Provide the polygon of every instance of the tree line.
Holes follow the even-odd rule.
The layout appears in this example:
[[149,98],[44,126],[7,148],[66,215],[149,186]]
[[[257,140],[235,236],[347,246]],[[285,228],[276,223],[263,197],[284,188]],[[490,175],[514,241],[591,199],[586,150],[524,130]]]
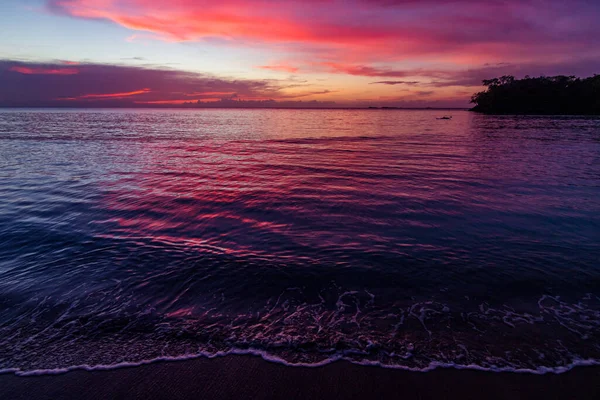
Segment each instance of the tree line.
[[572,76],[532,77],[526,76],[522,79],[517,79],[513,76],[509,75],[482,81],[487,90],[472,95],[471,102],[475,104],[471,111],[494,114],[540,114],[585,115],[600,115],[600,75],[596,75],[583,79]]

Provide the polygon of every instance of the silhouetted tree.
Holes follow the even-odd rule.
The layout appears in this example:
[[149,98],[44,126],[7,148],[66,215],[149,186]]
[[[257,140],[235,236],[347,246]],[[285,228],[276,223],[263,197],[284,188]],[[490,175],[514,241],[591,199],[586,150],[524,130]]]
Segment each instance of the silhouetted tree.
[[473,111],[494,114],[566,114],[570,115],[579,114],[600,114],[600,75],[581,79],[574,76],[566,76],[561,75],[550,77],[543,76],[536,78],[527,77],[518,80],[511,76],[483,80],[483,85],[487,86],[487,90],[474,94],[470,102],[475,104]]

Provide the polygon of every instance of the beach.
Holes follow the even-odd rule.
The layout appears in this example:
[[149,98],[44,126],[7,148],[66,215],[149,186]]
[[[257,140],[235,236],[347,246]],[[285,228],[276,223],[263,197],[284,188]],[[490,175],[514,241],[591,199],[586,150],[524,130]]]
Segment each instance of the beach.
[[0,375],[0,391],[3,399],[59,400],[75,398],[88,399],[231,399],[235,398],[274,399],[307,399],[324,398],[347,399],[383,398],[422,399],[528,399],[536,398],[551,399],[597,399],[600,395],[600,367],[580,367],[561,374],[543,374],[491,372],[440,368],[427,372],[413,372],[377,367],[356,365],[346,362],[337,362],[321,367],[292,367],[265,361],[259,357],[231,355],[212,359],[202,358],[185,361],[161,362],[135,367],[101,371],[78,370],[56,375],[18,376],[11,374]]

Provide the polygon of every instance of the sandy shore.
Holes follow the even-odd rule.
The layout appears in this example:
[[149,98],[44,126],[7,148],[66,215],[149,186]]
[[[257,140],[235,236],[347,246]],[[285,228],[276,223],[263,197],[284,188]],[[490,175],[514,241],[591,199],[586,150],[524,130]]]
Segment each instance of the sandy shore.
[[172,362],[161,362],[143,366],[105,371],[75,371],[59,375],[21,377],[10,374],[0,375],[0,398],[5,400],[20,399],[50,399],[54,400],[69,399],[243,399],[305,399],[327,398],[363,399],[380,398],[424,399],[600,399],[600,367],[580,367],[566,373],[539,375],[508,373],[492,373],[466,370],[440,369],[425,373],[421,373],[354,365],[346,362],[340,362],[318,368],[290,367],[267,362],[258,357],[244,356],[228,356],[222,358]]

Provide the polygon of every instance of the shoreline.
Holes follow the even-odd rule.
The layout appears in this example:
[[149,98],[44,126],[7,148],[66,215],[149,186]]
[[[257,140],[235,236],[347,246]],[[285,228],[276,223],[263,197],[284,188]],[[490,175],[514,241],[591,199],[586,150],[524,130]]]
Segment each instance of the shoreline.
[[530,398],[561,399],[571,398],[584,399],[600,398],[600,366],[580,366],[559,374],[553,373],[540,374],[509,372],[491,372],[468,369],[440,368],[425,372],[418,372],[353,364],[346,361],[337,361],[320,367],[292,367],[267,361],[258,356],[244,355],[228,355],[222,357],[172,361],[160,361],[138,366],[89,371],[80,369],[58,374],[20,376],[10,373],[0,374],[0,391],[5,399],[78,399],[132,398],[149,399],[224,398],[362,398],[380,398],[491,399],[526,399]]
[[414,368],[406,366],[391,364],[384,364],[373,361],[352,361],[342,356],[326,359],[313,363],[291,363],[268,352],[256,350],[243,350],[237,349],[228,351],[213,353],[202,353],[186,356],[170,356],[144,360],[135,362],[129,361],[109,365],[101,364],[96,365],[80,364],[62,368],[23,370],[15,368],[0,369],[0,376],[8,374],[23,377],[62,375],[68,373],[79,371],[91,372],[116,370],[126,368],[134,368],[159,363],[188,362],[204,358],[209,360],[230,357],[250,357],[259,358],[268,363],[272,363],[291,368],[320,368],[337,363],[347,363],[361,367],[365,367],[389,369],[412,373],[424,373],[434,371],[438,369],[447,370],[474,371],[489,373],[508,373],[538,375],[555,374],[563,374],[576,368],[585,367],[600,367],[600,360],[578,360],[566,366],[555,367],[541,366],[535,369],[504,367],[489,368],[473,364],[466,365],[458,364],[446,364],[432,361],[429,366],[422,368]]

